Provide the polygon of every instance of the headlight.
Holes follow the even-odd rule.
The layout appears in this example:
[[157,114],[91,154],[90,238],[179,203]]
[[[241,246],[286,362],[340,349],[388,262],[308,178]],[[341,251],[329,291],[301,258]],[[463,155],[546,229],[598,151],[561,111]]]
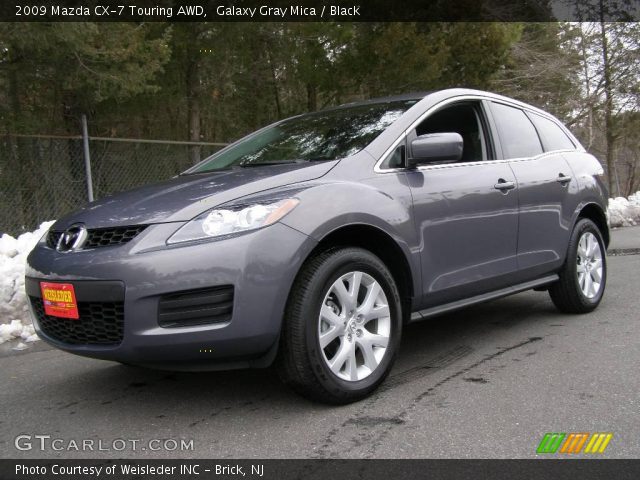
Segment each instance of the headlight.
[[298,205],[299,200],[290,198],[268,203],[263,203],[210,210],[195,218],[182,227],[169,238],[167,243],[172,244],[184,242],[195,241],[258,229],[277,222]]

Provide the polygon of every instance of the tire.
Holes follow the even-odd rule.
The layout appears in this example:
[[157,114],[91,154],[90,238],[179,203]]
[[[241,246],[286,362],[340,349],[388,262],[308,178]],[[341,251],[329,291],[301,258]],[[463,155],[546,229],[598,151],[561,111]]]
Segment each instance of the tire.
[[[575,226],[570,238],[566,260],[559,273],[560,280],[549,288],[549,293],[554,304],[561,312],[578,314],[591,312],[599,305],[604,293],[607,275],[606,250],[600,230],[591,220],[584,218],[578,221]],[[600,282],[597,282],[599,276]]]
[[[402,315],[400,294],[393,277],[382,261],[367,250],[349,247],[328,250],[312,258],[303,266],[294,283],[285,313],[277,364],[280,378],[295,391],[311,400],[333,404],[346,404],[366,397],[381,384],[391,369],[401,339]],[[357,296],[352,296],[356,284],[360,285]]]

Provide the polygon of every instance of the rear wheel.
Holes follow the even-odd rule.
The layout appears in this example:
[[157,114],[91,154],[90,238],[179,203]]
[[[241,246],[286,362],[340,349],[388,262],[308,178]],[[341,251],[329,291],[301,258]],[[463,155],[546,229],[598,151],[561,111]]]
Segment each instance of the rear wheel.
[[595,224],[590,219],[581,219],[576,225],[570,239],[567,258],[560,272],[560,280],[549,288],[549,292],[553,302],[559,310],[569,313],[586,313],[595,309],[601,301],[605,289],[607,272],[605,248],[601,233]]
[[311,399],[331,403],[348,403],[365,397],[383,381],[391,368],[401,336],[401,305],[399,292],[391,273],[379,258],[362,248],[341,248],[320,254],[305,265],[298,276],[290,297],[285,316],[278,364],[281,378],[296,391]]

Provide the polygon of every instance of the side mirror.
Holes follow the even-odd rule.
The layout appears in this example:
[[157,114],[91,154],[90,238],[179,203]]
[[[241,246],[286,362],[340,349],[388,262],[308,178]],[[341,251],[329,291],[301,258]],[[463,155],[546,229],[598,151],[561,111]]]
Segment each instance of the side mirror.
[[415,168],[417,165],[434,162],[454,162],[458,161],[462,158],[463,148],[463,139],[460,134],[453,132],[446,132],[421,135],[412,141],[410,145],[411,149],[407,164],[408,168]]

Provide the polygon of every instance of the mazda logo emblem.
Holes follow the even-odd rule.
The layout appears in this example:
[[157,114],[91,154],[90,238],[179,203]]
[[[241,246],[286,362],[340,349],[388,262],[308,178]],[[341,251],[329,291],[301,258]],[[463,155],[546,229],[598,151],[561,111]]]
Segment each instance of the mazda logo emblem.
[[60,252],[69,252],[78,250],[82,248],[87,238],[88,234],[86,227],[82,224],[75,224],[68,228],[60,237],[56,246],[56,250]]

